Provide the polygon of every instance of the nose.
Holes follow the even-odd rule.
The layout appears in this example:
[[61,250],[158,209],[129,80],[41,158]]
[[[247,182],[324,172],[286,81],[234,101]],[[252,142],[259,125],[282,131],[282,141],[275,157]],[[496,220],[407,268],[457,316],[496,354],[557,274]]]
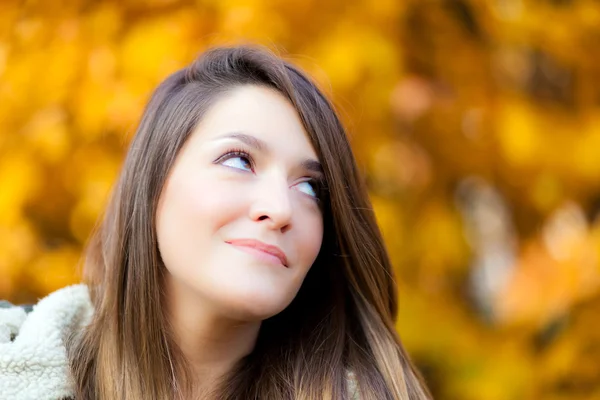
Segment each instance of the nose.
[[290,190],[286,179],[279,177],[272,177],[268,178],[264,178],[256,188],[252,196],[253,199],[250,211],[250,218],[255,221],[267,224],[270,229],[284,231],[289,229],[292,216],[292,207],[290,197]]

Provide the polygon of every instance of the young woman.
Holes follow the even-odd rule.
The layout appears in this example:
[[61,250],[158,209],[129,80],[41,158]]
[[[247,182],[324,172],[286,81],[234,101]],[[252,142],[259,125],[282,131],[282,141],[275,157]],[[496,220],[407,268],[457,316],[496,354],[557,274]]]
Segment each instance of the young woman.
[[[43,299],[26,317],[24,310],[9,309],[14,320],[0,348],[0,390],[5,390],[30,370],[17,354],[32,344],[48,343],[58,357],[44,367],[60,378],[44,385],[30,384],[38,398],[121,399],[430,399],[402,346],[394,327],[397,304],[393,271],[345,132],[331,104],[301,70],[266,51],[250,47],[216,48],[201,55],[194,63],[170,76],[156,89],[144,113],[106,213],[86,252],[86,284],[65,288]],[[2,352],[12,355],[10,369],[2,360]]]

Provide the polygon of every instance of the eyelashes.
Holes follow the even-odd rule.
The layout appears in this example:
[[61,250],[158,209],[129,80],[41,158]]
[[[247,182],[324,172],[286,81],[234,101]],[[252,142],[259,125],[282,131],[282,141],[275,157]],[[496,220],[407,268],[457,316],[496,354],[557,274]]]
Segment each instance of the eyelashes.
[[[255,172],[255,162],[251,154],[242,148],[235,147],[229,149],[214,161],[215,164],[223,164],[228,161],[237,158],[246,161],[237,165],[241,166],[241,168],[237,166],[227,165],[227,167],[244,171]],[[309,179],[298,183],[297,185],[304,183],[308,183],[311,185],[314,195],[306,194],[309,196],[314,198],[319,204],[323,200],[326,189],[326,185],[324,177],[320,176],[308,176]],[[247,164],[247,169],[243,168],[243,164]]]
[[[242,149],[238,148],[233,148],[228,150],[214,162],[217,164],[221,164],[226,161],[237,157],[241,159],[245,159],[248,163],[250,170],[254,171],[255,164],[253,159],[251,155],[246,151]],[[232,167],[235,168],[237,167]]]

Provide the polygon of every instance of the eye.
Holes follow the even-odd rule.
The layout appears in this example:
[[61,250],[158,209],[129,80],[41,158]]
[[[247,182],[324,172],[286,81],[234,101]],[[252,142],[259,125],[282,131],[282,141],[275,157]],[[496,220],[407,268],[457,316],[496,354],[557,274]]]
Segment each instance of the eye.
[[252,159],[249,153],[242,150],[230,150],[219,158],[216,162],[229,167],[242,170],[252,171],[253,167]]
[[314,197],[318,202],[319,198],[319,183],[314,180],[307,180],[309,181],[304,181],[297,184],[296,185],[299,189],[301,191],[305,193],[310,196]]

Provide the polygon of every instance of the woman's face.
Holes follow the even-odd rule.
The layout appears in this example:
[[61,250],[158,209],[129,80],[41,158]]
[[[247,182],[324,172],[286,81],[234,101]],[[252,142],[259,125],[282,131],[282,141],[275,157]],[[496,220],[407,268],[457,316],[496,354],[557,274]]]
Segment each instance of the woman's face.
[[[157,231],[160,254],[167,269],[167,291],[176,291],[177,298],[185,298],[224,316],[244,320],[262,320],[277,314],[291,303],[319,252],[323,235],[323,220],[317,197],[319,179],[323,179],[317,157],[295,109],[282,95],[272,89],[249,85],[239,87],[228,93],[211,107],[179,153],[161,194],[157,214]],[[191,310],[196,304],[188,304]]]

